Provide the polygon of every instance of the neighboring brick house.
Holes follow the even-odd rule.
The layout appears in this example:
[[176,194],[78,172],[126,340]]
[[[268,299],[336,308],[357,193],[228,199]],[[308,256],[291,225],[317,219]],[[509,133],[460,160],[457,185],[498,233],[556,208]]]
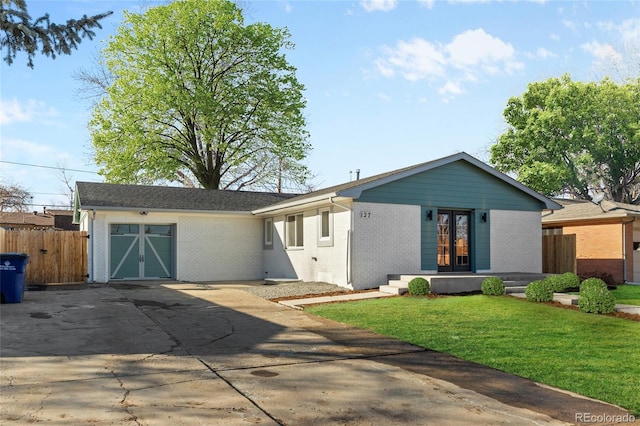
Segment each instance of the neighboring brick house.
[[451,156],[301,195],[223,191],[186,188],[119,185],[79,182],[76,186],[75,220],[89,235],[89,281],[104,282],[115,279],[138,279],[171,278],[188,281],[252,280],[270,278],[284,278],[327,282],[354,289],[374,288],[386,283],[388,274],[542,272],[541,212],[559,205],[465,153]]
[[549,235],[553,234],[576,235],[576,250],[577,272],[582,277],[597,276],[605,278],[611,277],[613,281],[618,283],[629,282],[640,282],[640,206],[608,201],[602,201],[599,205],[588,201],[580,200],[555,199],[564,209],[544,213],[542,218],[543,234]]

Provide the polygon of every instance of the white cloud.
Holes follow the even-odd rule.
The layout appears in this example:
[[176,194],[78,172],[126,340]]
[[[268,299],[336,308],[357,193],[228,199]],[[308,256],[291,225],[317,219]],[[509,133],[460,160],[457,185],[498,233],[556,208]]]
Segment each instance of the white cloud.
[[605,44],[594,41],[595,42],[586,43],[581,45],[581,48],[592,55],[598,63],[605,63],[609,62],[618,63],[622,60],[622,55],[612,46],[608,44]]
[[550,58],[556,57],[558,56],[554,53],[545,48],[540,47],[534,52],[527,52],[525,55],[529,58],[549,59]]
[[392,100],[392,97],[389,95],[385,93],[379,92],[377,95],[378,98],[383,101],[388,102]]
[[575,30],[577,27],[576,23],[572,21],[568,20],[564,19],[566,20],[562,20],[562,24],[566,27],[572,30]]
[[498,38],[488,34],[482,29],[470,30],[460,34],[456,35],[451,43],[447,45],[446,49],[449,55],[449,61],[452,66],[468,70],[475,67],[478,67],[491,74],[495,74],[501,71],[501,68],[509,72],[512,70],[521,68],[521,64],[515,61],[515,50],[512,45],[504,42]]
[[445,95],[458,95],[464,93],[464,90],[457,84],[451,81],[447,81],[446,84],[438,89],[438,93]]
[[393,10],[397,5],[397,0],[360,0],[361,6],[368,12],[379,11],[383,11],[385,12]]
[[393,47],[385,46],[381,48],[383,55],[375,61],[378,72],[384,77],[391,78],[398,74],[410,81],[428,80],[437,83],[447,77],[448,82],[442,86],[439,93],[448,96],[454,96],[464,93],[462,83],[479,81],[483,76],[509,73],[524,68],[523,64],[516,59],[516,53],[514,47],[498,38],[486,33],[482,28],[463,32],[457,35],[448,44],[436,43],[417,37],[407,41],[401,40]]
[[434,7],[435,1],[436,0],[418,0],[418,2],[420,5],[429,9],[431,9]]
[[0,125],[7,125],[20,122],[29,122],[36,121],[37,119],[57,117],[58,113],[55,108],[47,107],[44,102],[33,100],[22,102],[16,98],[8,99],[0,99]]
[[409,41],[399,41],[395,49],[384,47],[383,50],[387,54],[386,58],[376,60],[377,68],[384,77],[393,77],[396,71],[403,75],[408,80],[415,81],[434,76],[440,76],[444,74],[446,61],[443,49],[421,38],[414,38]]

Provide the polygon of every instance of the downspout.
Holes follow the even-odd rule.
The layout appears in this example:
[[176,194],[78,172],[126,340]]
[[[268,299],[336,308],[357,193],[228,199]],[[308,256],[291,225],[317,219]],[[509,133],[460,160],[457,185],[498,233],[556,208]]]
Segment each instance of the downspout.
[[627,224],[635,222],[635,218],[632,219],[632,220],[621,223],[623,224],[622,231],[622,243],[623,265],[623,283],[627,283],[627,259],[626,244]]
[[89,217],[89,249],[88,260],[90,267],[90,271],[89,282],[95,282],[94,271],[94,245],[95,241],[94,230],[94,222],[96,214],[96,210],[92,208],[91,214]]
[[[352,225],[351,220],[352,219],[350,216],[350,227],[348,228],[346,237],[347,239],[346,260],[345,258],[346,266],[345,264],[346,270],[346,280],[348,285],[350,285],[352,281],[352,255],[351,250],[352,244],[352,234],[351,229]],[[330,204],[335,206],[340,207],[349,212],[353,211],[349,208],[334,202],[332,196],[329,199]]]

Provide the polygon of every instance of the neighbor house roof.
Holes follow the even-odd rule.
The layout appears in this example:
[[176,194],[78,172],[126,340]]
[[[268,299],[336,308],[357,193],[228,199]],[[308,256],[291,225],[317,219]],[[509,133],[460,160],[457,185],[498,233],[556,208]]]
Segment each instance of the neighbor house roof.
[[35,212],[0,212],[0,226],[4,228],[54,228],[54,216],[50,214]]
[[585,200],[555,199],[557,203],[563,206],[562,210],[557,210],[550,213],[543,214],[542,221],[543,225],[571,222],[580,221],[609,220],[621,220],[640,217],[640,206],[617,202],[603,200],[600,204]]
[[194,211],[247,212],[293,197],[297,194],[272,193],[222,190],[212,190],[192,188],[160,186],[128,185],[88,182],[76,182],[76,209],[89,210],[93,209],[112,210],[179,211],[183,210]]
[[543,203],[547,209],[558,209],[562,207],[553,201],[520,183],[514,179],[498,171],[481,161],[464,152],[460,152],[446,157],[361,179],[330,187],[292,198],[254,211],[254,213],[263,213],[336,197],[358,198],[362,191],[401,179],[458,161],[465,161],[524,192]]

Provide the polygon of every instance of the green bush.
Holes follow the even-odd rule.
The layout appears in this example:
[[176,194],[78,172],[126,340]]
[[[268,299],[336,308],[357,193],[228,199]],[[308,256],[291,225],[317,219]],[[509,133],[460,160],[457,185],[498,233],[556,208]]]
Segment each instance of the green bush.
[[421,277],[416,277],[411,280],[408,285],[409,293],[414,296],[427,295],[430,291],[430,286],[429,281]]
[[531,282],[526,288],[525,293],[527,300],[537,302],[547,302],[552,301],[553,297],[553,289],[551,286],[550,282],[546,280],[539,280]]
[[488,295],[503,295],[505,291],[505,287],[504,283],[502,279],[498,277],[489,277],[484,279],[481,285],[481,289],[483,294]]
[[589,313],[611,313],[615,311],[615,299],[612,293],[608,290],[607,285],[604,281],[598,278],[589,278],[582,282],[580,286],[580,296],[578,301],[578,305],[581,311]]
[[550,284],[554,292],[562,292],[569,288],[578,288],[580,284],[579,276],[571,272],[567,272],[560,275],[551,275],[546,278]]

